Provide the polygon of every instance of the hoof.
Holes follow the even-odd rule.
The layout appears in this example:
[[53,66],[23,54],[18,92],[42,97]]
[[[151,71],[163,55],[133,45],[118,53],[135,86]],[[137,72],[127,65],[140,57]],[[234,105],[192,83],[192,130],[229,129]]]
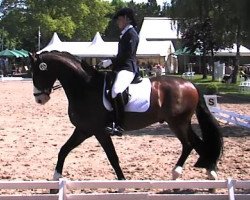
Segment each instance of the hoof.
[[[218,180],[218,177],[217,173],[213,170],[207,170],[207,175],[209,180]],[[216,189],[214,188],[209,188],[209,193],[216,193]]]
[[215,188],[211,188],[207,191],[210,193],[216,193],[216,189]]
[[172,171],[172,178],[173,180],[177,180],[181,175],[182,173],[182,167],[180,166],[176,166]]
[[218,180],[218,176],[216,172],[213,170],[207,170],[207,175],[209,180]]
[[54,181],[58,181],[61,177],[62,179],[62,174],[57,172],[55,169],[54,173],[53,178]]
[[[61,177],[62,179],[62,174],[57,172],[55,169],[53,177],[53,181],[58,181]],[[59,193],[59,189],[50,189],[50,194],[55,194]]]

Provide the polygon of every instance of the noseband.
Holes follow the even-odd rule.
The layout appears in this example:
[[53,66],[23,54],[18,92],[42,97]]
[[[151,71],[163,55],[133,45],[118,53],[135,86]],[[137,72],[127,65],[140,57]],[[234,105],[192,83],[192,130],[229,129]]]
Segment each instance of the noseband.
[[49,91],[43,90],[43,91],[35,93],[32,94],[36,97],[44,94],[45,95],[49,96],[51,92]]
[[33,93],[34,96],[37,97],[35,96],[39,96],[43,94],[44,94],[48,96],[50,95],[51,91],[53,92],[54,91],[61,88],[62,86],[63,85],[59,84],[54,86],[49,90],[42,90],[42,91],[37,93]]

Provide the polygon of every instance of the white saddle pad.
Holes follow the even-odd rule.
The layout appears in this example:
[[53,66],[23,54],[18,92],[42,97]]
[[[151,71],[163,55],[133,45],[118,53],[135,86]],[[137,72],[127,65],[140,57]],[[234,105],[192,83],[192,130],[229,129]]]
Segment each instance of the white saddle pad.
[[[142,82],[141,82],[137,84],[131,84],[129,87],[129,92],[130,96],[129,101],[125,106],[124,110],[127,112],[143,112],[147,111],[150,105],[151,84],[150,80],[147,78],[143,78]],[[104,94],[105,94],[106,82],[104,83],[103,94],[103,103],[106,109],[110,111],[113,109],[110,103],[106,98]]]

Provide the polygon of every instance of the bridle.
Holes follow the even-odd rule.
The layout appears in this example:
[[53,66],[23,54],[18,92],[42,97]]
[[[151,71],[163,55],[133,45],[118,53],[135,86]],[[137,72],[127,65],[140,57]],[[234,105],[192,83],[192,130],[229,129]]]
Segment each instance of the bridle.
[[[58,84],[52,87],[52,88],[48,90],[49,89],[45,89],[39,92],[35,93],[32,94],[36,97],[37,96],[39,96],[45,94],[45,95],[49,96],[52,91],[53,93],[53,91],[58,89],[62,87],[62,85],[60,84]],[[47,69],[47,65],[45,62],[44,63],[41,55],[40,58],[41,61],[39,65],[39,69],[42,71],[46,71]]]
[[61,88],[62,86],[63,85],[59,84],[54,86],[49,90],[42,90],[41,92],[33,93],[34,96],[37,97],[35,96],[39,96],[43,94],[44,94],[48,96],[51,95],[49,94],[56,90]]

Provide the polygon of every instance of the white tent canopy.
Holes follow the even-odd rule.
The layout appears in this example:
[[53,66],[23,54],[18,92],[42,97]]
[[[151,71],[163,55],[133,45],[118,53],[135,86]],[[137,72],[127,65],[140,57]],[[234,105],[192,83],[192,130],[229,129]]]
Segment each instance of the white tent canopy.
[[36,53],[40,53],[46,51],[51,51],[53,50],[62,51],[62,43],[57,34],[58,33],[54,33],[52,38],[47,46],[40,51]]
[[[58,37],[57,33],[54,33],[52,38],[48,45],[44,48],[38,52],[38,54],[45,51],[50,51],[54,50],[61,51],[65,51],[70,53],[73,55],[81,57],[113,57],[117,54],[118,50],[118,42],[107,42],[103,41],[99,32],[97,32],[95,36],[91,42],[62,42]],[[140,40],[137,52],[137,56],[143,57],[158,56],[163,57],[167,57],[171,53],[175,52],[173,45],[171,41],[147,41],[144,39],[140,39]]]
[[52,38],[48,45],[44,48],[36,53],[40,54],[41,52],[57,50],[57,51],[63,51],[71,53],[73,55],[81,57],[113,57],[116,55],[117,51],[117,47],[118,43],[116,42],[104,42],[102,38],[101,37],[99,32],[97,32],[92,42],[62,42],[59,38],[57,34],[58,33],[54,33]]
[[142,57],[148,57],[153,56],[166,57],[167,59],[168,55],[169,55],[175,51],[174,47],[171,41],[151,41],[141,40],[139,44],[137,52],[137,56]]
[[173,24],[171,19],[170,18],[162,17],[145,17],[139,34],[141,39],[152,40],[169,40],[178,39],[178,35],[177,28],[176,24]]
[[61,52],[64,51],[71,53],[73,55],[77,55],[81,52],[85,50],[87,46],[91,44],[91,42],[62,42],[59,38],[56,32],[55,31],[52,38],[47,46],[41,50],[37,52],[39,54],[46,51],[50,51],[49,52],[54,50],[61,51]]
[[118,48],[118,43],[116,42],[104,42],[99,32],[97,32],[94,38],[89,46],[87,46],[83,52],[82,51],[80,56],[85,57],[113,57],[117,54]]
[[[236,56],[237,50],[237,45],[235,44],[233,44],[233,48],[229,48],[218,50],[216,53],[215,51],[215,56]],[[240,56],[250,56],[250,50],[245,47],[241,45],[239,50],[240,52]]]

